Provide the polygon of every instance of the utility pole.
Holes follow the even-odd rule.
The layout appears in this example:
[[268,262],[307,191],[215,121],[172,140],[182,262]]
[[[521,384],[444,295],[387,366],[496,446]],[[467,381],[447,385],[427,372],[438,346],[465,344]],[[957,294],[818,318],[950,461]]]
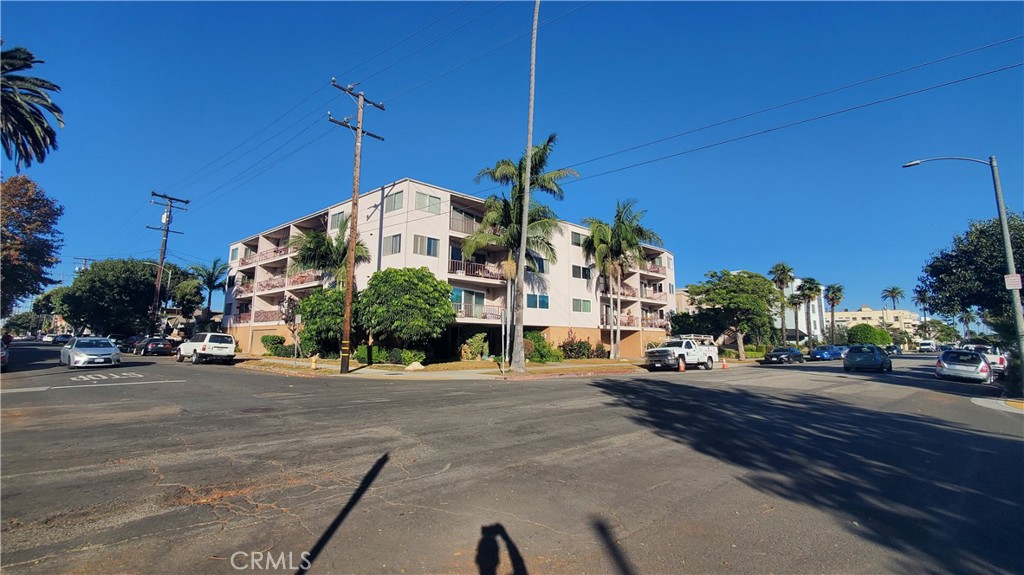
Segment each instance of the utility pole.
[[73,259],[77,261],[81,259],[81,265],[76,265],[75,270],[76,273],[80,272],[84,270],[88,269],[88,264],[92,261],[97,261],[93,258],[81,257],[74,257]]
[[355,134],[355,149],[351,213],[349,219],[350,224],[345,285],[345,308],[342,340],[340,354],[340,373],[345,374],[349,373],[351,323],[354,275],[358,220],[358,203],[361,159],[361,143],[363,134],[384,142],[384,137],[362,130],[364,102],[384,111],[384,103],[377,103],[366,99],[364,92],[354,92],[355,85],[341,86],[332,78],[332,85],[357,99],[357,122],[355,127],[350,125],[347,117],[340,121],[336,120],[328,113],[328,120],[333,123],[351,129]]
[[187,208],[173,205],[177,203],[187,204],[191,201],[151,192],[151,196],[166,200],[167,204],[161,204],[152,199],[150,203],[166,207],[161,219],[163,226],[160,228],[145,226],[149,229],[162,231],[162,239],[155,283],[153,303],[151,314],[151,324],[155,327],[154,335],[161,330],[158,321],[160,302],[160,293],[165,259],[168,234],[173,233],[181,234],[182,232],[174,231],[169,229],[172,219],[172,209],[179,209],[187,212]]

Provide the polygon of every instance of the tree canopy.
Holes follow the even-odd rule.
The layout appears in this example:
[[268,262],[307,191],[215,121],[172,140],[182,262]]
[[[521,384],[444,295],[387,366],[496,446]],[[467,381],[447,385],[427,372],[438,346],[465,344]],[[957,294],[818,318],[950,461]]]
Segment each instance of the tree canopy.
[[0,183],[0,213],[2,220],[0,227],[0,315],[5,317],[11,314],[16,303],[20,300],[43,292],[47,286],[58,283],[48,275],[48,270],[60,262],[58,255],[63,244],[62,234],[57,225],[64,209],[31,180],[24,176],[16,176]]
[[455,312],[451,302],[452,287],[446,282],[438,280],[426,267],[416,268],[390,268],[373,273],[365,290],[361,293],[357,309],[360,324],[377,339],[396,342],[400,347],[421,345],[440,336],[455,319]]
[[750,271],[731,272],[724,270],[705,273],[708,280],[702,283],[688,286],[689,293],[692,303],[721,309],[723,321],[737,331],[737,341],[740,358],[745,359],[743,339],[745,334],[771,325],[773,306],[778,302],[778,291],[774,284],[765,276]]
[[15,162],[15,168],[19,173],[22,166],[29,167],[33,161],[43,162],[49,151],[57,149],[56,133],[43,112],[48,112],[60,127],[64,126],[62,109],[52,101],[48,92],[60,92],[60,86],[46,80],[19,74],[44,61],[36,59],[30,51],[22,47],[16,47],[2,52],[0,59],[0,88],[2,92],[0,104],[0,140],[7,157]]
[[864,344],[889,345],[893,343],[891,335],[885,329],[879,328],[866,324],[858,324],[848,328],[847,333],[847,339],[850,344]]

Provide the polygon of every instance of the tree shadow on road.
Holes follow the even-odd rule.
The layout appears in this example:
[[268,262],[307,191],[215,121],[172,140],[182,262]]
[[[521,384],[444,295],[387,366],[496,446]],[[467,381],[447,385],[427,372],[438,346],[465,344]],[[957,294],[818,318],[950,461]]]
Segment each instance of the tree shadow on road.
[[823,362],[815,362],[806,364],[757,366],[760,369],[796,371],[808,373],[820,373],[838,377],[840,382],[845,378],[855,381],[866,378],[871,381],[883,384],[914,388],[955,395],[973,397],[1000,397],[1003,391],[1002,381],[992,385],[950,380],[939,380],[934,377],[934,367],[906,366],[895,365],[894,371],[887,373],[877,373],[870,371],[843,372],[842,364],[831,364]]
[[837,517],[855,535],[898,552],[903,557],[893,570],[920,573],[1024,573],[1024,551],[1019,540],[1024,517],[1021,495],[1024,491],[1024,451],[1019,437],[989,434],[930,417],[879,412],[804,393],[778,397],[734,389],[709,389],[644,378],[627,381],[605,380],[591,384],[631,411],[630,419],[664,437],[749,471],[740,480],[756,489],[823,510]]

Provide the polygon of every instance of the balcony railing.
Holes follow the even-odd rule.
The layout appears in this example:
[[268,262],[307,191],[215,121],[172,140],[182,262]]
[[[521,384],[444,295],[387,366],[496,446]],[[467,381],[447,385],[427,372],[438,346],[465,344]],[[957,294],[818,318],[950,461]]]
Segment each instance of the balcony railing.
[[238,324],[249,323],[251,319],[251,312],[241,312],[232,316],[232,324]]
[[254,322],[267,322],[278,321],[282,319],[282,312],[277,310],[260,310],[254,312]]
[[645,318],[641,320],[641,325],[644,327],[669,329],[671,325],[670,321],[666,319],[656,318]]
[[[621,294],[625,297],[636,298],[638,293],[636,289],[632,287],[627,285],[623,285],[621,289]],[[611,290],[602,290],[601,295],[604,296],[609,296],[615,293],[617,289],[614,285]]]
[[656,292],[648,290],[644,290],[641,294],[641,297],[648,300],[657,301],[667,302],[667,292]]
[[[639,317],[627,314],[626,315],[610,316],[602,316],[600,325],[607,326],[619,325],[625,327],[637,327],[639,324]],[[618,317],[618,323],[613,323],[614,318]]]
[[500,267],[496,264],[483,264],[460,260],[449,260],[449,274],[459,275],[463,275],[493,279],[504,279]]
[[667,271],[667,267],[653,263],[648,263],[647,270],[654,274],[665,275]]
[[253,263],[263,262],[283,256],[297,251],[297,248],[284,246],[261,252],[241,258],[240,263],[241,266],[251,265]]
[[256,289],[259,291],[264,291],[276,289],[284,287],[286,284],[286,278],[283,276],[279,276],[273,278],[261,281],[256,283]]
[[287,277],[287,286],[295,286],[318,282],[322,280],[323,276],[322,272],[314,270],[307,271],[292,275]]
[[240,297],[250,295],[254,292],[255,286],[252,282],[241,284],[237,284],[234,288],[233,293],[235,297]]
[[501,320],[503,307],[492,305],[462,304],[453,303],[456,313],[456,318],[473,318],[478,319]]
[[473,220],[462,218],[457,218],[453,215],[450,219],[450,230],[467,234],[472,234],[476,232],[480,229],[480,223]]

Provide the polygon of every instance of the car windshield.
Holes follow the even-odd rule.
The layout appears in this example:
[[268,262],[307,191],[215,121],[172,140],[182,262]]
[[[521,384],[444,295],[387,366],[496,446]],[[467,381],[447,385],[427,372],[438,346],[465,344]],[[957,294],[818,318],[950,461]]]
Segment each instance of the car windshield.
[[787,353],[791,351],[791,349],[790,348],[782,347],[778,347],[772,350],[773,353]]
[[815,351],[830,351],[831,349],[830,347],[826,346],[820,346],[815,348]]
[[147,341],[148,344],[168,344],[170,340],[162,339],[152,339]]
[[849,353],[853,354],[862,353],[873,353],[873,348],[866,346],[854,346],[849,349]]
[[964,351],[960,352],[948,351],[942,355],[942,361],[946,363],[953,363],[965,365],[979,365],[982,361],[982,356],[976,353]]
[[115,346],[106,338],[98,338],[94,339],[79,339],[76,343],[75,348],[111,348]]

